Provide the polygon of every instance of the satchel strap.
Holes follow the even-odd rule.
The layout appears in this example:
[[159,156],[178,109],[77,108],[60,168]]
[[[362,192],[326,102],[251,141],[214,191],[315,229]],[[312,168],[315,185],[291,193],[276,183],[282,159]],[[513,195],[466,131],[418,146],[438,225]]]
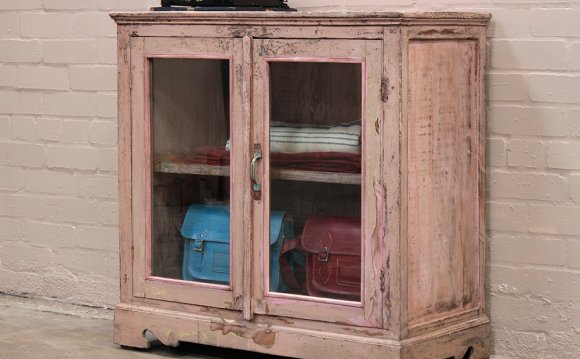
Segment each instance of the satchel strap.
[[305,289],[303,284],[299,283],[296,277],[296,273],[293,271],[289,261],[285,254],[291,251],[296,250],[302,251],[301,241],[302,237],[301,235],[285,242],[282,246],[280,255],[279,260],[280,272],[285,283],[292,289],[299,291],[300,293],[304,293]]

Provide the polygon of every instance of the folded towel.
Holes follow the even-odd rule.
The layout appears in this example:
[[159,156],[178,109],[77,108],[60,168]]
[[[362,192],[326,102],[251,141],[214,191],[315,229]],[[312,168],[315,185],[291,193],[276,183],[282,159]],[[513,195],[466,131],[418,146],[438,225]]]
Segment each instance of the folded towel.
[[275,123],[270,129],[270,152],[293,153],[318,152],[335,152],[359,154],[361,142],[361,126],[359,121],[353,123],[327,127],[316,127],[312,126],[306,127],[300,127],[295,124],[283,124]]
[[[270,153],[296,153],[319,152],[334,152],[360,154],[361,138],[361,129],[360,120],[356,122],[334,126],[315,126],[311,125],[304,127],[299,124],[283,123],[273,123],[270,129]],[[231,144],[228,138],[225,147],[227,151],[231,150]]]

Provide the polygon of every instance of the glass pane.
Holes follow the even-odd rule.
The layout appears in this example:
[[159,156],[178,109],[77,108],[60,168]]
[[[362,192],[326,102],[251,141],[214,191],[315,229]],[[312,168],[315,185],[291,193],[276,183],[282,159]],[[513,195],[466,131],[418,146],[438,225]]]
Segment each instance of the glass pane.
[[345,63],[271,62],[269,66],[270,102],[270,225],[270,291],[355,301],[360,301],[361,285],[361,92],[361,64]]
[[151,79],[151,103],[153,164],[152,215],[151,274],[160,277],[221,284],[228,284],[230,279],[230,217],[229,210],[230,190],[229,167],[230,157],[228,143],[230,131],[229,104],[229,61],[223,60],[160,59],[150,59]]

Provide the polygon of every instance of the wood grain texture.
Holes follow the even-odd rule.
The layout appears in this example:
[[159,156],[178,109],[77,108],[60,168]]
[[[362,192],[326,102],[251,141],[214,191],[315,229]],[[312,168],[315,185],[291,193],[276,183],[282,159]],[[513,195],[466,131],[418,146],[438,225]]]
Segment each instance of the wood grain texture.
[[478,229],[479,244],[478,248],[479,256],[479,286],[478,291],[480,315],[486,315],[486,258],[487,238],[486,215],[486,120],[485,116],[486,100],[485,81],[483,80],[486,68],[486,44],[487,40],[486,36],[486,32],[484,28],[478,28],[477,38],[479,49],[479,65],[476,69],[476,75],[479,80],[474,89],[479,100],[478,127],[478,142],[477,146],[478,156],[478,182],[479,206]]
[[383,41],[365,41],[363,74],[361,80],[362,153],[361,202],[362,238],[362,256],[361,261],[362,271],[361,280],[364,317],[371,327],[382,327],[384,305],[383,294],[385,290],[386,262],[384,247],[386,222],[385,209],[385,190],[382,173],[383,161],[383,146],[381,128],[377,129],[376,124],[383,122],[382,102],[383,48]]
[[251,210],[252,200],[250,192],[250,175],[249,164],[251,151],[250,146],[251,120],[244,121],[244,119],[251,119],[252,101],[252,39],[246,35],[242,41],[242,86],[239,90],[242,99],[241,116],[236,117],[237,142],[242,146],[237,145],[233,150],[240,155],[237,158],[239,162],[239,171],[235,178],[237,179],[239,186],[235,188],[236,202],[240,202],[234,209],[238,213],[242,213],[247,214],[239,218],[240,223],[237,227],[242,237],[238,240],[243,244],[242,253],[242,304],[243,316],[245,320],[251,320],[253,317],[252,298],[252,257],[254,245],[252,235],[252,214]]
[[118,94],[118,144],[119,200],[119,244],[120,266],[120,300],[126,303],[130,302],[132,298],[133,279],[132,260],[133,237],[132,228],[132,168],[131,163],[132,159],[131,140],[132,133],[131,124],[131,73],[131,57],[129,33],[125,27],[119,27],[117,32]]
[[341,173],[306,171],[295,170],[273,169],[271,171],[271,179],[277,179],[295,181],[317,182],[322,183],[352,184],[361,184],[361,174]]
[[246,259],[247,261],[248,228],[252,219],[240,214],[248,208],[250,199],[248,191],[249,185],[249,171],[248,167],[249,155],[249,123],[243,120],[247,117],[247,90],[244,89],[246,77],[244,73],[246,68],[244,55],[242,55],[244,46],[242,39],[234,39],[231,48],[230,80],[229,81],[231,90],[229,99],[230,136],[232,148],[231,154],[230,209],[232,213],[230,227],[231,249],[231,268],[230,273],[233,295],[234,309],[243,311],[245,318],[249,318],[249,313],[247,293],[247,278],[243,271],[247,269]]
[[146,199],[150,191],[146,185],[146,178],[149,164],[144,156],[145,150],[145,130],[144,126],[145,120],[145,61],[143,55],[144,39],[132,37],[130,41],[131,51],[131,62],[130,66],[131,80],[130,90],[131,98],[131,129],[132,133],[131,152],[131,169],[132,215],[131,219],[132,233],[132,250],[130,259],[132,264],[133,280],[133,295],[139,297],[145,296],[143,286],[146,276],[146,254],[147,248],[146,244],[148,228],[148,218],[146,212]]
[[389,28],[385,30],[383,42],[383,83],[382,104],[383,120],[380,126],[382,137],[383,156],[382,175],[385,191],[384,217],[386,222],[383,242],[385,277],[383,300],[384,305],[383,314],[384,327],[390,329],[396,337],[401,337],[402,285],[401,274],[404,262],[402,250],[400,230],[401,220],[401,202],[400,198],[401,188],[401,145],[401,84],[402,56],[401,49],[402,37],[400,28]]
[[401,72],[400,105],[401,107],[399,132],[400,136],[400,186],[399,200],[400,204],[400,236],[399,259],[400,291],[399,316],[394,318],[399,321],[398,329],[400,338],[406,338],[408,334],[409,319],[408,310],[409,293],[408,276],[408,199],[408,156],[408,118],[410,97],[409,88],[409,74],[410,70],[409,61],[409,33],[410,29],[401,28]]
[[334,125],[361,120],[361,64],[297,62],[273,62],[269,64],[270,81],[271,121],[295,123],[301,123],[305,125]]
[[220,37],[224,38],[233,37],[270,38],[302,39],[315,38],[350,39],[381,39],[383,28],[379,26],[372,27],[352,26],[347,27],[322,26],[312,23],[302,26],[295,24],[291,24],[272,26],[233,26],[228,24],[216,25],[205,25],[197,23],[187,26],[175,26],[171,24],[166,24],[160,23],[153,27],[146,25],[135,25],[133,33],[137,36],[152,37],[186,37],[199,38]]
[[409,45],[408,103],[408,193],[407,243],[408,251],[408,299],[409,323],[413,325],[455,312],[465,310],[478,305],[479,271],[478,204],[478,147],[479,98],[473,91],[479,80],[477,72],[479,57],[477,42],[470,40],[440,40],[434,41],[412,40]]

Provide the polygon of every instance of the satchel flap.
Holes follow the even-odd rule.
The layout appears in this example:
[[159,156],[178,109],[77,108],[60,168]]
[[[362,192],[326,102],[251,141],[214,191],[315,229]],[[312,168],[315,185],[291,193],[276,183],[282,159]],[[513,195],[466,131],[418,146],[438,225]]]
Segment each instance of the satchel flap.
[[281,211],[271,211],[270,216],[270,245],[274,244],[278,239],[279,238],[281,229],[285,214],[285,212]]
[[200,241],[208,241],[222,243],[230,243],[230,212],[229,207],[225,206],[195,204],[191,204],[188,209],[181,230],[181,235],[185,238]]
[[360,256],[361,252],[361,222],[359,217],[321,216],[310,216],[304,227],[302,235],[302,246],[307,252],[314,253],[320,253],[325,250],[329,254],[334,254]]

